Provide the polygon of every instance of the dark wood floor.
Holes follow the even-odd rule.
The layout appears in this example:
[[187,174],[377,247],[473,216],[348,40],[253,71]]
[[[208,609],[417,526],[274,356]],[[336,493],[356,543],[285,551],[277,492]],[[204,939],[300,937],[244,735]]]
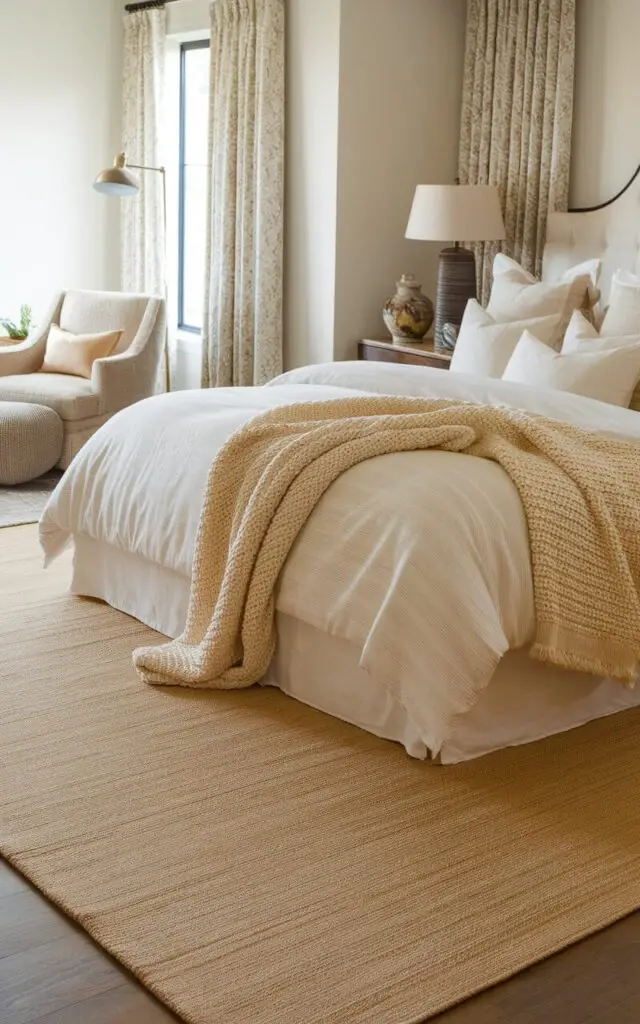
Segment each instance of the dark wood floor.
[[[164,1024],[177,1020],[116,963],[14,871],[0,859],[0,1024]],[[624,921],[435,1019],[438,1024],[640,1024],[640,913]]]

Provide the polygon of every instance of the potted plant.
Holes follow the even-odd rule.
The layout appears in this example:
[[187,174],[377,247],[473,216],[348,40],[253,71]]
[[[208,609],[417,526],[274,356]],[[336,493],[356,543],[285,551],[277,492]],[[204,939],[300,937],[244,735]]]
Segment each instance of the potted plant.
[[19,325],[6,318],[0,318],[0,328],[7,332],[5,337],[0,336],[0,344],[18,343],[24,340],[28,337],[30,328],[32,323],[32,310],[29,305],[23,304],[20,309],[20,316]]

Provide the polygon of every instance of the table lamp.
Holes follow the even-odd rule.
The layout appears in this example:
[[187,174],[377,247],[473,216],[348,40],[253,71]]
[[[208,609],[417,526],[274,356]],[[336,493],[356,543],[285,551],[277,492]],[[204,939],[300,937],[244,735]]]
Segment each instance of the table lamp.
[[437,348],[448,348],[443,333],[444,324],[450,324],[459,329],[468,299],[477,298],[475,255],[472,251],[462,246],[458,240],[473,241],[501,240],[506,238],[498,189],[493,185],[418,185],[416,191],[406,233],[408,239],[455,242],[453,247],[444,248],[440,253],[437,291],[434,341]]

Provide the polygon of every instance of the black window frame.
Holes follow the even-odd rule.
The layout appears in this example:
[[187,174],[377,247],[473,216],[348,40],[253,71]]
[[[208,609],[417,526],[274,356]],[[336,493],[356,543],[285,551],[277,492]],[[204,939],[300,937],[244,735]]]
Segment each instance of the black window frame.
[[193,49],[210,49],[210,40],[206,38],[182,43],[180,47],[180,76],[179,129],[180,134],[179,143],[179,186],[178,209],[178,329],[185,332],[201,335],[201,328],[196,326],[187,324],[184,319],[184,284],[185,248],[185,215],[186,119],[186,54]]

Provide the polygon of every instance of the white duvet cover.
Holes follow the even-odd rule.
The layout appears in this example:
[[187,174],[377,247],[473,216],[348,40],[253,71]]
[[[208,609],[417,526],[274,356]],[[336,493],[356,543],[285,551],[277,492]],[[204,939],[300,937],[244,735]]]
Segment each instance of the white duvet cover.
[[[474,706],[506,651],[528,645],[534,630],[534,609],[526,523],[518,494],[504,471],[493,463],[459,454],[431,451],[387,455],[356,466],[334,483],[321,500],[293,548],[280,581],[277,610],[332,635],[346,639],[361,651],[360,665],[404,706],[433,754],[438,753],[456,717]],[[640,438],[640,414],[575,396],[420,368],[370,363],[338,363],[292,371],[265,387],[182,392],[147,400],[120,413],[96,434],[76,458],[47,506],[41,524],[41,540],[47,559],[55,557],[74,535],[90,538],[189,577],[202,496],[211,461],[225,440],[252,415],[273,406],[340,396],[344,387],[368,392],[417,395],[512,406],[622,437]],[[384,622],[391,607],[402,612],[404,629],[390,641]]]

